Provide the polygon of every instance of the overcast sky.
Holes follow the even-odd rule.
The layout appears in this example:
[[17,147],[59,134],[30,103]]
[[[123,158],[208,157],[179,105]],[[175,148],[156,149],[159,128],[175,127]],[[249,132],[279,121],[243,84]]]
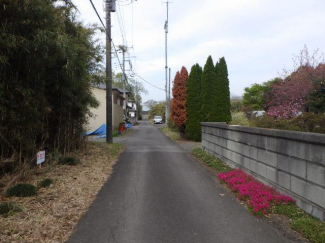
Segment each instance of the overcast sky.
[[[202,0],[198,1],[174,0],[169,6],[168,61],[168,65],[171,69],[171,81],[183,65],[190,71],[192,65],[198,63],[203,67],[208,56],[211,55],[215,63],[224,55],[228,66],[231,95],[242,95],[245,87],[255,83],[262,83],[278,76],[284,68],[291,69],[293,65],[292,59],[293,55],[297,55],[306,45],[310,52],[318,48],[320,53],[325,52],[325,0]],[[165,85],[165,36],[164,25],[166,18],[166,4],[159,0],[139,0],[135,1],[127,0],[117,0],[116,12],[112,13],[112,38],[115,45],[127,44],[129,50],[134,72],[157,87],[164,89]],[[85,24],[100,23],[88,0],[73,0],[80,12],[80,17]],[[158,101],[166,99],[164,91],[158,89],[138,79],[137,80],[142,82],[149,93],[143,96],[143,102],[152,99]],[[104,0],[93,0],[104,22],[105,21]],[[113,64],[114,72],[120,72],[118,65]],[[105,33],[99,37],[104,41]],[[113,58],[113,63],[117,63],[117,59]]]

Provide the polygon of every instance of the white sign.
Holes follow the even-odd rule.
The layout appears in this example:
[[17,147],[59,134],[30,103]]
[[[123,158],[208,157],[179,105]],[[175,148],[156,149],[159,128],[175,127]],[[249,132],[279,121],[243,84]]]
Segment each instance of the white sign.
[[45,150],[43,151],[41,151],[37,153],[37,164],[41,164],[41,163],[45,162]]

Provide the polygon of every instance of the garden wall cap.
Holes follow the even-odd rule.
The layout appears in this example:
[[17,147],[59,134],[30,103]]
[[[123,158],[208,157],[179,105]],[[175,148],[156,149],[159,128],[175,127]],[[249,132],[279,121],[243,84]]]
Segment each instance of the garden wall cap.
[[295,141],[308,142],[313,144],[317,144],[324,145],[325,147],[325,135],[316,133],[304,132],[292,131],[273,129],[253,127],[248,127],[236,125],[229,125],[224,122],[203,122],[200,124],[204,127],[212,127],[241,132],[259,135],[263,135],[271,137],[282,138]]

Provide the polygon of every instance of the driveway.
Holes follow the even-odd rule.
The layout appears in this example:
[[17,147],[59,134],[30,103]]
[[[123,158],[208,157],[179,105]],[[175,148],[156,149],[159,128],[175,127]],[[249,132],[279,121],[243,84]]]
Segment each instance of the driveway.
[[120,141],[126,145],[126,148],[115,165],[113,174],[104,185],[88,211],[79,222],[75,232],[68,242],[90,242],[94,243],[101,242],[136,243],[211,243],[215,242],[222,243],[268,243],[293,242],[282,236],[284,235],[265,219],[261,219],[253,216],[229,193],[218,184],[215,176],[211,174],[197,162],[192,159],[185,150],[163,134],[154,126],[146,122],[140,122],[139,126],[133,128],[137,131]]

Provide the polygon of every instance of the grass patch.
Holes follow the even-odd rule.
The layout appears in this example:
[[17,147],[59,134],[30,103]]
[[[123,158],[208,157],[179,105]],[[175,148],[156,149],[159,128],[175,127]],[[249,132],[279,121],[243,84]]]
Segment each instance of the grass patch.
[[308,217],[302,217],[304,218],[299,218],[292,221],[291,225],[290,225],[292,229],[300,233],[309,240],[314,243],[324,243],[325,241],[325,223],[318,220],[314,218]]
[[179,140],[181,139],[179,131],[176,131],[166,126],[162,126],[164,127],[160,127],[159,129],[168,136],[172,139],[175,140]]
[[274,208],[273,213],[280,214],[284,215],[290,218],[290,219],[305,218],[310,218],[311,216],[306,213],[306,212],[299,208],[295,205],[290,204],[288,205],[278,205]]
[[53,180],[48,178],[43,180],[39,183],[39,187],[45,188],[51,186],[49,185],[53,184]]
[[37,194],[37,189],[34,185],[28,184],[19,184],[15,186],[10,188],[6,191],[6,197],[14,197],[12,196],[19,197],[27,197],[36,196]]
[[23,211],[23,207],[16,203],[12,202],[2,202],[4,203],[0,203],[0,215],[7,216],[14,214],[14,213]]
[[68,156],[66,157],[62,157],[59,159],[59,163],[61,164],[70,165],[76,165],[80,163],[80,159],[76,157],[72,156]]
[[[112,157],[110,158],[115,157],[123,150],[124,146],[123,144],[117,143],[112,143],[114,144],[110,144],[108,148],[109,150],[109,156]],[[105,144],[106,146],[108,145],[106,144]]]
[[232,170],[233,169],[222,162],[222,161],[216,158],[212,155],[207,153],[200,148],[195,148],[194,150],[193,148],[192,155],[193,155],[208,165],[216,170],[221,173],[223,172],[227,172]]
[[310,215],[305,212],[301,209],[299,208],[295,205],[277,205],[274,209],[273,213],[275,213],[285,215],[291,219],[292,221],[290,225],[291,228],[296,231],[300,233],[306,238],[312,242],[315,243],[324,243],[325,241],[325,223]]
[[119,132],[116,130],[114,130],[113,133],[113,137],[118,137],[119,136]]

